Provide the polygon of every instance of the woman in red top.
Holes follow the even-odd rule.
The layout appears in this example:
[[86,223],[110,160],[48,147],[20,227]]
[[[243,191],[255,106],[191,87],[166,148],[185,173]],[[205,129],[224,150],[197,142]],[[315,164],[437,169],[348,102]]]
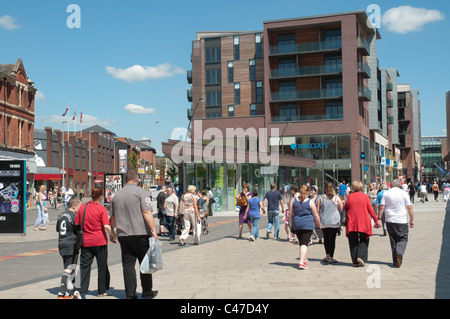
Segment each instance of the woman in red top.
[[368,195],[360,192],[363,185],[361,181],[357,180],[352,182],[352,188],[353,192],[348,195],[344,207],[347,212],[347,218],[346,233],[349,243],[351,256],[354,267],[363,266],[368,258],[368,252],[369,238],[372,234],[371,216],[374,219],[376,228],[380,227],[381,223],[377,218]]
[[[81,278],[81,293],[87,293],[89,287],[91,267],[94,257],[97,259],[98,271],[98,296],[104,296],[110,295],[106,292],[109,288],[110,277],[107,262],[108,255],[107,246],[108,242],[106,232],[110,234],[111,242],[116,243],[116,236],[110,225],[107,209],[100,204],[103,197],[103,189],[94,186],[91,193],[92,201],[81,206],[75,219],[75,224],[80,226],[83,230],[83,246],[81,250],[80,262]],[[85,216],[83,224],[83,214]]]

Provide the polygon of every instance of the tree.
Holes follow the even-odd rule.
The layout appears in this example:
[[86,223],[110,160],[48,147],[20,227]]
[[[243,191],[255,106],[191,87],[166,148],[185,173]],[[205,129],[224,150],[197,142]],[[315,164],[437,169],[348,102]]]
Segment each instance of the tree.
[[176,167],[172,166],[173,167],[170,167],[166,170],[166,174],[170,177],[172,184],[175,180],[175,178],[178,174]]
[[130,169],[136,171],[137,169],[138,162],[138,158],[136,152],[132,151],[131,150],[131,154],[128,157]]

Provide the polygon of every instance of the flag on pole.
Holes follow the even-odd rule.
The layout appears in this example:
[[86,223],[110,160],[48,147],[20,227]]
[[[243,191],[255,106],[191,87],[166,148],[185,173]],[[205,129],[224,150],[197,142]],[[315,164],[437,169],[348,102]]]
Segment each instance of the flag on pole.
[[82,110],[80,113],[80,123],[82,124],[83,115],[82,114]]
[[63,115],[61,116],[65,117],[67,114],[69,110],[69,103]]
[[75,106],[73,119],[71,120],[75,121],[76,117],[76,106]]

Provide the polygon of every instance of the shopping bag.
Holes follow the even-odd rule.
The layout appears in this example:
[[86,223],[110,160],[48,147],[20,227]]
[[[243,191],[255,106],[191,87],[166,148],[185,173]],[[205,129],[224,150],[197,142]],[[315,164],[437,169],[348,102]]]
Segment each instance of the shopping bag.
[[140,266],[140,272],[143,274],[151,274],[163,269],[163,264],[161,251],[161,247],[162,243],[158,240],[155,240],[154,237],[149,237],[149,248]]
[[201,222],[197,222],[197,234],[196,232],[197,237],[197,241],[200,242],[200,236],[202,232],[202,226]]

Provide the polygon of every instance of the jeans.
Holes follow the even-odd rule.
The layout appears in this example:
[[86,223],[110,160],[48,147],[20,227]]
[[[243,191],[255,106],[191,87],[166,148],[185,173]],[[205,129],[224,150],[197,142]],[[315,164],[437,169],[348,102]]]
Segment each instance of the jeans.
[[251,222],[252,222],[253,227],[252,228],[251,236],[255,239],[259,238],[259,227],[260,217],[249,217]]
[[268,211],[268,220],[267,231],[270,232],[272,231],[272,227],[274,227],[274,238],[277,239],[279,238],[280,223],[279,222],[279,210],[276,210],[272,211]]
[[[149,248],[149,236],[126,236],[118,238],[121,248],[122,263],[125,288],[125,291],[127,298],[136,298],[137,279],[135,267],[136,259],[141,263],[145,256]],[[140,273],[140,279],[143,293],[152,292],[152,274],[144,274]]]
[[364,262],[367,262],[368,258],[368,254],[369,238],[366,233],[358,232],[349,232],[348,237],[349,244],[351,257],[353,264],[358,264],[357,259],[357,258],[361,258]]
[[38,213],[37,218],[35,222],[35,228],[36,228],[42,224],[45,227],[47,224],[49,220],[48,212],[44,211],[43,207],[39,204],[37,206],[37,211]]
[[164,227],[168,229],[169,233],[169,237],[172,239],[176,238],[175,237],[175,220],[174,216],[169,216],[165,215],[164,218]]

